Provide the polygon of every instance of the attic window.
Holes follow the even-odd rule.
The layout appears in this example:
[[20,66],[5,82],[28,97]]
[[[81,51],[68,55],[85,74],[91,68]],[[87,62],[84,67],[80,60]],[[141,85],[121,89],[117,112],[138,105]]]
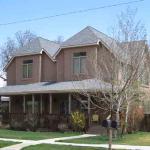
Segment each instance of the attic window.
[[74,53],[73,56],[73,74],[84,74],[85,73],[86,63],[86,52],[81,52],[77,53]]
[[78,53],[74,53],[74,57],[86,56],[86,52],[80,52]]
[[23,64],[26,64],[33,63],[33,60],[25,60],[24,59]]
[[32,70],[33,60],[24,60],[23,63],[23,70],[22,74],[23,72],[23,77],[24,79],[28,78],[32,78]]

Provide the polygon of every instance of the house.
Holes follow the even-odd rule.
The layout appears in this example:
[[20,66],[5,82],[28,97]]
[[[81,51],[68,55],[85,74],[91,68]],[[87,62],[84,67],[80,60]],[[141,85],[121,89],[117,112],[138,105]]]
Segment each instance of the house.
[[[48,40],[41,37],[36,38],[26,45],[18,50],[16,50],[8,64],[4,68],[7,73],[7,86],[0,88],[0,96],[10,96],[9,107],[9,114],[10,118],[9,123],[12,128],[28,128],[30,125],[37,128],[47,128],[51,130],[58,130],[59,124],[63,123],[69,126],[69,119],[71,112],[78,110],[82,110],[86,114],[88,127],[90,126],[89,122],[92,111],[90,108],[90,104],[89,100],[82,97],[80,101],[75,98],[74,94],[78,91],[83,90],[83,88],[88,91],[92,91],[92,89],[97,89],[101,86],[108,88],[104,90],[110,89],[109,84],[110,76],[104,68],[102,72],[103,78],[100,84],[95,84],[93,79],[96,78],[96,73],[92,66],[101,65],[101,61],[111,62],[109,60],[115,60],[117,54],[112,47],[112,42],[115,48],[119,48],[115,40],[93,28],[88,26],[64,42],[60,44]],[[121,78],[118,71],[117,79]],[[88,68],[88,75],[87,73],[85,68]],[[108,64],[108,70],[111,69]],[[85,104],[87,107],[83,107]]]

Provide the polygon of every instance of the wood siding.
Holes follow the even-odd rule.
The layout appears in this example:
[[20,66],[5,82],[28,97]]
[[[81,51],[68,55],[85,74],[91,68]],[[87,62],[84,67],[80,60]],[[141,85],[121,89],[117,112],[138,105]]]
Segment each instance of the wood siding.
[[53,62],[44,52],[42,55],[42,81],[56,81],[57,77],[56,72],[56,62]]

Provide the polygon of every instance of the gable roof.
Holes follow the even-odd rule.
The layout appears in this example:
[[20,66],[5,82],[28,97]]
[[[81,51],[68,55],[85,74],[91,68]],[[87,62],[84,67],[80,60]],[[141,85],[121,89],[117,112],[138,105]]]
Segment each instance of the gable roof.
[[119,51],[120,49],[120,48],[117,42],[112,38],[105,34],[90,26],[88,26],[76,34],[72,36],[72,37],[65,41],[60,45],[60,49],[58,50],[54,56],[56,57],[57,55],[61,50],[61,49],[66,48],[73,47],[84,46],[95,45],[99,45],[99,41],[100,42],[106,47],[115,55],[117,56],[118,49]]
[[3,69],[6,69],[9,64],[10,64],[14,57],[19,56],[29,55],[36,54],[40,54],[44,51],[54,62],[55,58],[63,48],[77,47],[81,46],[98,45],[101,43],[118,59],[121,60],[126,61],[127,58],[125,58],[126,54],[124,53],[127,53],[123,50],[122,45],[125,45],[118,42],[114,39],[105,34],[90,26],[88,26],[67,40],[60,44],[57,43],[53,41],[50,41],[41,37],[37,37],[37,38],[29,42],[28,44],[21,48],[15,51],[12,58],[5,68]]
[[91,45],[98,44],[99,41],[102,41],[106,43],[106,44],[110,44],[110,42],[114,41],[114,40],[105,34],[101,32],[90,26],[88,26],[76,34],[74,35],[70,38],[61,44],[61,47],[79,46],[86,45]]
[[14,52],[13,53],[12,57],[9,61],[7,65],[5,66],[3,70],[6,70],[9,65],[10,63],[11,65],[11,63],[15,57],[20,56],[33,55],[38,54],[42,54],[43,50],[50,58],[50,59],[54,61],[53,57],[54,55],[58,50],[60,46],[59,44],[53,41],[50,41],[41,37],[38,37],[32,40],[24,46],[23,47],[18,49]]
[[41,54],[42,50],[45,50],[52,58],[53,56],[59,48],[60,47],[58,43],[51,41],[48,40],[41,37],[37,37],[21,48],[20,48],[13,53],[13,56],[19,56],[33,54]]
[[98,40],[97,36],[96,36],[92,30],[93,30],[92,27],[87,26],[87,27],[82,30],[76,34],[74,35],[70,38],[61,44],[61,47],[65,47],[76,46],[84,45],[97,44]]

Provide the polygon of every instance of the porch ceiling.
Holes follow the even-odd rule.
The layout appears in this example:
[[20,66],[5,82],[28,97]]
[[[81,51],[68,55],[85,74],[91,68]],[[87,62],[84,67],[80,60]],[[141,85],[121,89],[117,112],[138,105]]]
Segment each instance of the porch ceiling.
[[30,84],[22,85],[17,85],[7,86],[0,88],[0,95],[2,96],[17,95],[26,94],[43,93],[65,93],[74,92],[78,92],[81,90],[85,90],[90,92],[91,91],[96,90],[103,91],[101,90],[106,90],[106,91],[111,89],[111,85],[108,83],[98,80],[98,81],[94,79],[87,79],[89,80],[75,81],[57,82],[42,82]]

